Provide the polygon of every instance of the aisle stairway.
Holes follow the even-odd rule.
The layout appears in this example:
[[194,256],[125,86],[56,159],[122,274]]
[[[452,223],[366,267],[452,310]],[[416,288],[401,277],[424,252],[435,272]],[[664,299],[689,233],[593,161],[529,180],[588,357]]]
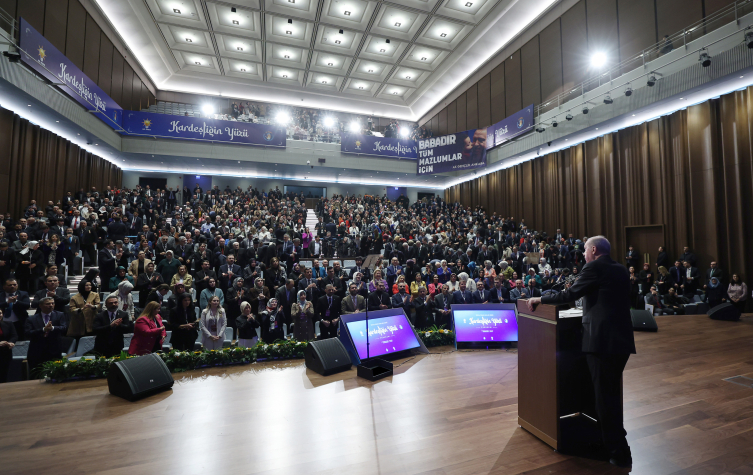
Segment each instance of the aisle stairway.
[[316,213],[314,209],[307,209],[307,215],[306,219],[305,226],[309,228],[314,238],[317,234],[315,227],[318,221]]

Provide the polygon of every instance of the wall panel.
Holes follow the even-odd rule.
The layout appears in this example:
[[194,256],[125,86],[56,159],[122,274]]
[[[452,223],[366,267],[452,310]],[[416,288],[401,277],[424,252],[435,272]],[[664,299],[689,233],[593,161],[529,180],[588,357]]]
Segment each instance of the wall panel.
[[[16,8],[17,0],[0,0],[0,8],[6,12],[11,18],[16,18]],[[8,25],[3,25],[4,28]]]
[[656,0],[656,10],[658,37],[661,38],[665,35],[672,35],[680,31],[691,24],[702,19],[702,0]]
[[493,123],[491,119],[491,90],[490,86],[491,80],[491,74],[487,74],[477,82],[478,88],[477,92],[478,100],[478,127],[482,127],[490,125]]
[[132,81],[133,86],[133,90],[131,104],[131,110],[141,110],[141,98],[142,94],[141,89],[142,83],[138,75],[134,73]]
[[93,82],[98,83],[99,65],[101,30],[92,17],[87,14],[86,21],[86,27],[84,51],[84,67],[83,71]]
[[565,91],[580,83],[585,79],[587,68],[589,63],[588,50],[588,42],[586,21],[585,0],[582,0],[575,5],[562,15],[561,20],[563,86]]
[[466,108],[467,112],[466,119],[466,129],[474,129],[479,126],[478,117],[478,85],[476,84],[468,88],[466,92]]
[[16,10],[16,19],[17,21],[22,17],[29,22],[30,25],[39,32],[44,32],[45,8],[45,0],[18,0]]
[[457,119],[456,128],[455,132],[467,130],[466,123],[466,93],[464,93],[458,97],[456,101],[456,115]]
[[111,92],[110,96],[114,99],[113,100],[123,107],[122,99],[124,62],[123,58],[118,51],[114,47],[112,58]]
[[113,61],[113,53],[114,47],[110,41],[102,31],[101,35],[99,59],[98,85],[105,93],[111,96],[112,75]]
[[447,107],[447,134],[458,132],[460,129],[457,124],[457,101],[452,101]]
[[131,109],[133,90],[133,78],[134,74],[132,68],[126,63],[124,63],[123,70],[122,102],[121,105],[124,109]]
[[537,105],[541,103],[541,81],[539,51],[539,36],[536,36],[521,48],[522,95],[522,104],[521,108],[531,104]]
[[438,128],[435,132],[436,135],[445,135],[449,134],[447,118],[448,114],[448,107],[446,107],[440,111],[438,115],[439,118],[438,123]]
[[69,1],[68,10],[68,23],[71,27],[67,28],[66,37],[66,55],[79,69],[84,70],[84,64],[85,34],[87,13],[79,1]]
[[[588,42],[588,51],[589,57],[597,52],[601,52],[605,54],[607,59],[607,64],[601,69],[605,71],[615,66],[620,62],[617,12],[617,0],[587,0],[587,20]],[[591,73],[598,73],[592,70]]]
[[[657,42],[656,33],[656,25],[655,4],[654,0],[618,0],[620,52],[621,62],[638,54],[644,49],[649,47]],[[623,72],[631,71],[637,66],[638,62],[625,65]]]
[[506,111],[508,115],[522,109],[522,97],[521,74],[521,53],[519,49],[510,57],[505,60],[505,95]]
[[505,63],[503,62],[492,70],[491,74],[490,83],[491,122],[493,124],[498,122],[506,117],[505,98],[505,92],[504,71]]
[[46,3],[45,13],[44,30],[43,35],[59,50],[65,55],[66,48],[67,19],[68,15],[68,0],[51,0]]

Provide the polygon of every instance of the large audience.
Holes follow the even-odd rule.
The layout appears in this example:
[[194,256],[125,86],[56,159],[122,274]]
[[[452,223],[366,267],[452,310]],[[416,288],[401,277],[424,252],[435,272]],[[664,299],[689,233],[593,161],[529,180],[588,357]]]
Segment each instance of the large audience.
[[[318,199],[315,211],[319,222],[306,224],[305,196],[273,189],[202,189],[197,185],[192,189],[112,189],[69,192],[61,200],[43,205],[32,201],[21,216],[3,215],[0,230],[0,274],[3,284],[0,300],[3,322],[0,349],[0,368],[13,343],[30,339],[29,367],[60,356],[59,339],[96,336],[95,353],[109,357],[122,351],[124,335],[133,334],[128,353],[141,354],[161,350],[168,329],[173,349],[192,350],[197,341],[210,350],[223,347],[226,328],[231,328],[237,345],[254,346],[259,338],[269,343],[287,336],[302,340],[337,336],[340,315],[401,306],[416,327],[449,326],[452,304],[513,302],[570,286],[584,265],[583,244],[588,239],[557,231],[551,234],[527,228],[525,221],[486,213],[482,207],[471,208],[437,198],[410,203],[404,195],[394,202],[380,196],[340,195]],[[696,268],[696,257],[688,247],[674,260],[661,248],[654,263],[641,263],[637,249],[625,250],[635,308],[651,307],[655,314],[680,314],[699,300],[712,307],[728,301],[744,311],[749,292],[740,274],[727,275],[714,261],[703,273]],[[83,274],[75,289],[67,289],[67,277]]]

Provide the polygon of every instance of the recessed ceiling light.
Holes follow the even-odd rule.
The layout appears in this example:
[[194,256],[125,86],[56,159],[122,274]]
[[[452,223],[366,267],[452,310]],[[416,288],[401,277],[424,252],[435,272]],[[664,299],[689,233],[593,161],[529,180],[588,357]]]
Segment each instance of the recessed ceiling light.
[[380,53],[384,53],[387,51],[384,49],[380,49]]
[[444,33],[444,32],[440,34],[440,37],[444,37],[443,38],[447,36],[447,33]]
[[192,43],[192,39],[190,38],[186,38],[186,42]]
[[58,121],[55,122],[58,123],[59,123],[59,119]]
[[238,48],[237,46],[237,50],[239,51],[243,51],[243,48],[239,46]]
[[337,44],[341,44],[341,41],[339,40],[335,40],[336,45]]
[[76,134],[79,136],[82,134],[78,133]]
[[406,76],[406,79],[409,80],[411,79],[411,76]]
[[288,55],[284,55],[284,59],[290,59],[290,56]]
[[325,80],[320,81],[323,83],[321,84],[327,84],[327,81]]
[[246,69],[241,68],[240,71],[242,72],[246,72]]
[[363,90],[365,88],[363,86],[359,86],[359,89]]
[[633,117],[635,117],[635,114],[632,114]]
[[288,30],[287,29],[285,33],[289,35],[292,35],[292,31]]
[[26,106],[30,107],[33,105],[29,104]]
[[373,69],[369,69],[368,71],[369,73],[373,73],[375,71]]
[[599,130],[598,126],[595,130]]
[[401,23],[400,22],[396,22],[395,25],[397,27],[401,27]]
[[201,62],[197,61],[195,61],[196,66],[197,65],[201,65]]
[[288,0],[289,3],[291,3],[295,4],[295,0]]
[[465,6],[469,8],[474,4],[471,2],[466,2],[465,5]]
[[284,78],[285,78],[289,77],[286,75],[281,76]]
[[329,62],[331,63],[326,63],[329,65],[327,66],[331,66],[329,67],[333,66],[333,63]]
[[395,91],[394,90],[393,95],[397,95],[398,93],[399,92]]
[[178,9],[173,9],[173,12],[177,14],[179,14],[182,12]]
[[344,11],[344,15],[349,16],[351,15],[351,12],[349,11]]
[[421,61],[426,61],[427,59],[427,57],[423,57],[422,56]]

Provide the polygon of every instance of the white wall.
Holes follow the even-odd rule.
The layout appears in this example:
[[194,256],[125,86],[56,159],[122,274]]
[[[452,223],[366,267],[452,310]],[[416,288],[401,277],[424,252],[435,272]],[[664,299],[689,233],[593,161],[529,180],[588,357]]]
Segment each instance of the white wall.
[[[363,195],[368,194],[381,196],[385,194],[385,187],[370,185],[359,185],[302,181],[296,181],[277,179],[255,179],[243,177],[215,176],[212,180],[212,186],[216,185],[223,190],[228,184],[232,190],[239,186],[244,190],[249,186],[266,190],[277,187],[281,190],[287,185],[326,187],[328,197],[337,194]],[[176,189],[182,189],[183,183],[183,174],[166,173],[142,172],[123,170],[123,186],[127,188],[134,188],[138,184],[139,176],[167,178],[167,186]],[[443,191],[434,189],[425,189],[408,187],[408,197],[411,203],[416,201],[418,192],[425,192],[438,194],[443,197]]]

